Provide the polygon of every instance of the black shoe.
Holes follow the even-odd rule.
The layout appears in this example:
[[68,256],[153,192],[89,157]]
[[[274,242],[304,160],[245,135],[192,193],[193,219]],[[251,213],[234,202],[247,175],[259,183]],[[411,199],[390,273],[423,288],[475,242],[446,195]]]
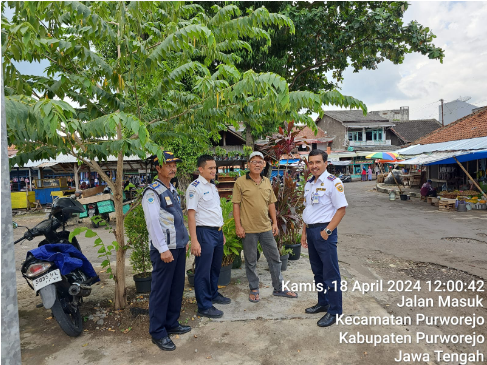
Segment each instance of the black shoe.
[[158,346],[161,350],[166,351],[172,351],[176,349],[176,347],[175,345],[169,337],[170,336],[168,336],[161,339],[156,339],[152,338],[152,342]]
[[179,325],[179,326],[169,330],[167,330],[167,332],[169,335],[176,334],[183,334],[191,331],[191,327],[189,326]]
[[321,327],[327,327],[333,325],[336,321],[336,315],[328,313],[322,317],[317,323],[318,326]]
[[212,301],[213,304],[219,304],[223,305],[230,304],[232,299],[225,297],[219,293],[218,292],[218,296],[214,299]]
[[223,316],[223,312],[222,311],[217,309],[213,306],[211,308],[204,310],[199,310],[198,308],[197,314],[200,316],[202,316],[210,318],[219,318]]
[[313,306],[305,309],[305,313],[310,314],[314,314],[322,312],[327,312],[329,308],[329,304],[323,306],[319,304],[317,304]]

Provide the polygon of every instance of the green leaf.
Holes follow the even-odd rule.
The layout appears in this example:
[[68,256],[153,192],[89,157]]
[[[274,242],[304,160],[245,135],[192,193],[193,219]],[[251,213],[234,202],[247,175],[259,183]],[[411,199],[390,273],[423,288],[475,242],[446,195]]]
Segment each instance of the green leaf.
[[86,232],[85,237],[88,238],[94,237],[97,236],[97,233],[90,229],[89,228]]

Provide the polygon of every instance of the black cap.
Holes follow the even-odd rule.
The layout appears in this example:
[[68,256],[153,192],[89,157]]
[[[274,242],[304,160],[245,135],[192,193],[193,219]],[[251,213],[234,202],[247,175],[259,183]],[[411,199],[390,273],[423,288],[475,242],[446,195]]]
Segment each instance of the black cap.
[[[172,152],[167,151],[163,151],[164,157],[164,161],[159,163],[159,164],[163,163],[176,162],[181,162],[182,160],[178,158],[176,158]],[[150,162],[155,162],[153,163],[159,162],[159,157],[158,159],[157,155],[154,155],[148,158],[149,163]]]

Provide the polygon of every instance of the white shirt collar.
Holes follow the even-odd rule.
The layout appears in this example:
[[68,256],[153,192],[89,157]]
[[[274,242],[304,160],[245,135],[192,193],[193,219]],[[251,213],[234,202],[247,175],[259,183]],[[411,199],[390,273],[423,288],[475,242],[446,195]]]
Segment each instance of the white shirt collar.
[[196,179],[199,181],[204,184],[208,184],[209,182],[209,181],[205,179],[202,175],[198,175],[200,176]]
[[325,180],[329,174],[327,170],[325,170],[319,177],[317,180],[320,180],[321,182],[325,182]]

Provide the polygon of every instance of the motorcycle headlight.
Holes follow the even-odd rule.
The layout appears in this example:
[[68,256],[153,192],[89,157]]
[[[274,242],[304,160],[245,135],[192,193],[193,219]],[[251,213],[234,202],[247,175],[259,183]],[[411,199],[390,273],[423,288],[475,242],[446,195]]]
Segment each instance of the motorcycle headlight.
[[43,262],[41,263],[37,263],[30,265],[25,274],[27,277],[32,278],[36,277],[45,272],[52,266],[51,263],[47,262]]

